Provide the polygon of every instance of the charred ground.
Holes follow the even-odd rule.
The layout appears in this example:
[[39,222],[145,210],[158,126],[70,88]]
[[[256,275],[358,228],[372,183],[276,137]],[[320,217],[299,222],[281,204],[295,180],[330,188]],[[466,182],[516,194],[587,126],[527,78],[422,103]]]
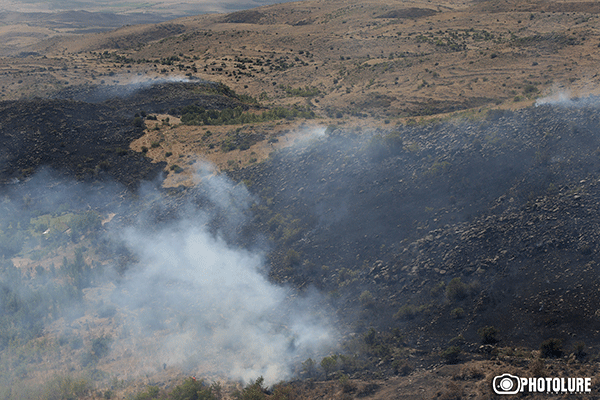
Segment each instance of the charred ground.
[[2,121],[2,138],[1,179],[5,182],[30,176],[40,167],[49,167],[81,180],[109,179],[133,188],[144,180],[152,180],[160,174],[165,164],[154,164],[142,154],[129,150],[130,143],[144,135],[144,121],[147,113],[165,112],[190,104],[217,110],[239,106],[249,108],[246,104],[240,102],[235,94],[222,85],[196,83],[160,84],[149,86],[112,86],[108,87],[90,86],[72,88],[57,93],[54,99],[41,99],[8,101],[0,104],[0,117]]
[[[598,337],[595,260],[598,170],[597,111],[596,105],[565,107],[548,105],[513,112],[492,111],[474,121],[464,120],[432,123],[424,126],[401,126],[394,129],[358,135],[330,128],[331,135],[309,146],[280,153],[263,164],[231,174],[237,179],[243,179],[262,199],[253,228],[261,230],[277,244],[271,255],[273,279],[303,287],[311,284],[329,292],[349,319],[362,309],[358,325],[388,329],[399,326],[419,337],[424,334],[418,345],[431,350],[460,335],[477,344],[477,329],[487,325],[501,326],[499,337],[507,344],[534,347],[549,337],[559,337],[567,344],[580,340],[596,344]],[[452,310],[460,307],[465,313],[453,318]]]

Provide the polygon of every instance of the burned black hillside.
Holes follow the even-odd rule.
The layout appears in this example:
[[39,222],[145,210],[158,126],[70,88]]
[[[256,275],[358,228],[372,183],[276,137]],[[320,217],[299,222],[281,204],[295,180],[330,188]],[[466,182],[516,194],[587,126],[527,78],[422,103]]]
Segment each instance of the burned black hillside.
[[0,180],[4,182],[29,176],[40,167],[47,166],[80,180],[114,180],[132,188],[136,187],[141,180],[153,180],[164,167],[164,163],[153,164],[141,154],[129,150],[130,143],[144,134],[144,119],[147,113],[165,112],[190,104],[200,104],[206,108],[219,110],[228,107],[234,107],[241,104],[234,93],[223,85],[202,83],[163,83],[154,85],[146,84],[99,87],[73,87],[58,93],[55,99],[36,99],[0,102],[0,131],[2,146],[0,158]]
[[233,173],[235,179],[244,180],[263,201],[257,207],[253,227],[272,239],[276,246],[271,253],[271,279],[304,288],[313,285],[330,294],[330,300],[339,306],[341,318],[360,330],[372,326],[382,330],[396,327],[409,332],[414,344],[430,350],[445,347],[450,339],[462,334],[469,343],[479,344],[478,328],[495,325],[499,330],[498,339],[507,344],[537,348],[540,342],[551,337],[561,338],[568,345],[580,339],[597,346],[599,301],[596,257],[598,250],[598,195],[600,132],[598,108],[590,102],[565,107],[548,105],[516,111],[491,111],[483,118],[405,126],[368,133],[329,128],[327,137],[276,155],[265,163]]

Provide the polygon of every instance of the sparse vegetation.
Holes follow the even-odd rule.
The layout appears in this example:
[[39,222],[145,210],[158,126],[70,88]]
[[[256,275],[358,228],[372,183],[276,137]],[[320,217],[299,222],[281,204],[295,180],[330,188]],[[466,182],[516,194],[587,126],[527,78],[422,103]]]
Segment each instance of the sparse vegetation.
[[440,353],[441,357],[448,363],[453,364],[459,361],[461,351],[459,346],[451,346],[444,350]]
[[541,357],[546,358],[557,358],[563,356],[562,340],[555,338],[551,338],[541,342],[540,347]]
[[497,337],[498,332],[499,333],[498,329],[493,326],[484,326],[486,327],[479,328],[477,332],[480,337],[483,344],[495,344],[500,341]]
[[192,125],[239,125],[285,119],[292,120],[298,118],[310,119],[315,117],[314,112],[305,107],[296,106],[292,108],[276,107],[268,111],[264,111],[261,113],[245,112],[241,106],[239,106],[233,109],[229,108],[221,111],[215,110],[205,110],[204,108],[194,105],[183,107],[181,120],[183,124]]

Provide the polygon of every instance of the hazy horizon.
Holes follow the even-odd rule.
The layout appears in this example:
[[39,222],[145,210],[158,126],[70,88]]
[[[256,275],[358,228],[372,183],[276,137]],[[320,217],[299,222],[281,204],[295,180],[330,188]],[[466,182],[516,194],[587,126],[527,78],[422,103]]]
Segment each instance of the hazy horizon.
[[186,2],[178,0],[166,0],[158,2],[126,2],[111,0],[5,0],[0,5],[0,12],[10,11],[15,12],[51,12],[74,11],[104,12],[117,13],[153,13],[171,15],[188,15],[221,12],[230,12],[258,7],[272,4],[290,2],[290,0],[203,0],[192,2]]

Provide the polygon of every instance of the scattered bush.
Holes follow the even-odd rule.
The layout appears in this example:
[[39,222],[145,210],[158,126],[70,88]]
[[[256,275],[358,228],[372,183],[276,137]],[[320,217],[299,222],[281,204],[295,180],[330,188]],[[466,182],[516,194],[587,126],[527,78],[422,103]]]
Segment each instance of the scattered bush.
[[363,291],[359,297],[359,301],[363,307],[368,308],[368,307],[372,307],[374,304],[374,298],[370,291],[366,290],[364,291]]
[[464,316],[464,312],[463,308],[459,307],[452,309],[450,313],[452,317],[452,318],[459,319],[460,319]]
[[577,359],[582,360],[587,355],[585,351],[585,346],[584,342],[580,341],[578,342],[576,342],[574,346],[574,353]]
[[445,349],[445,350],[440,353],[440,355],[447,363],[452,364],[456,363],[459,359],[460,353],[461,352],[460,347],[456,346],[452,346]]
[[322,359],[320,364],[325,373],[325,378],[328,379],[329,374],[334,371],[337,367],[337,355],[333,355],[331,356],[327,356]]
[[454,277],[448,284],[446,288],[446,292],[449,299],[456,301],[461,300],[465,298],[469,295],[469,286],[461,281],[461,277]]
[[554,338],[550,338],[542,342],[540,346],[541,357],[546,358],[560,358],[563,354],[562,343],[561,339]]
[[498,342],[500,340],[495,336],[497,335],[499,331],[493,326],[487,326],[485,327],[479,328],[477,332],[481,339],[482,344],[494,344]]
[[[205,384],[202,380],[197,380],[194,378],[188,378],[181,384],[175,387],[168,398],[175,400],[217,400],[221,398],[221,389],[220,385],[216,384],[209,386]],[[239,399],[254,399],[251,397],[239,397]]]
[[396,360],[392,363],[392,367],[393,369],[395,374],[402,376],[406,376],[410,374],[414,369],[412,365],[407,362],[403,360]]
[[241,106],[239,106],[233,109],[227,108],[221,111],[217,110],[207,110],[197,105],[189,105],[182,109],[181,123],[188,125],[230,125],[234,124],[239,125],[263,122],[281,119],[285,119],[292,120],[296,118],[301,118],[312,119],[316,115],[306,107],[299,106],[295,106],[291,108],[280,107],[276,107],[270,110],[259,113],[245,112]]
[[183,172],[183,168],[182,168],[176,164],[174,164],[170,166],[170,170],[177,174]]
[[266,395],[267,389],[263,386],[264,382],[264,378],[262,376],[258,378],[257,377],[256,381],[252,382],[241,391],[238,391],[233,394],[234,399],[239,400],[258,400],[267,399]]

